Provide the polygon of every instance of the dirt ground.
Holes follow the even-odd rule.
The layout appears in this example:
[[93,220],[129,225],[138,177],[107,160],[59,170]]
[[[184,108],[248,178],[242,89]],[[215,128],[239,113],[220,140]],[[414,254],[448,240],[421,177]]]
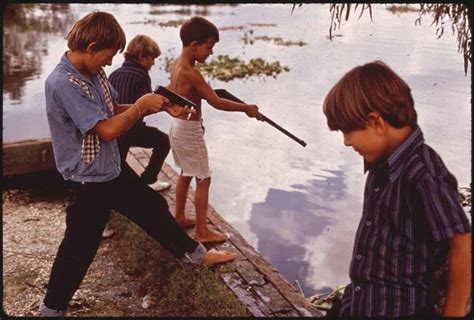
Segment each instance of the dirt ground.
[[[154,250],[160,246],[147,238],[121,219],[118,214],[113,214],[110,222],[116,231],[112,237],[104,239],[95,258],[83,282],[70,303],[67,316],[125,316],[129,317],[146,316],[150,317],[159,316],[202,315],[206,310],[215,315],[247,315],[246,311],[218,279],[207,280],[214,275],[206,270],[186,271],[198,287],[200,279],[207,286],[214,286],[203,289],[204,293],[209,292],[215,293],[216,297],[203,297],[208,305],[192,299],[183,302],[183,295],[200,296],[192,292],[193,288],[182,287],[178,284],[172,287],[169,278],[185,277],[171,258],[162,255],[154,258],[146,253]],[[38,306],[45,293],[50,271],[56,252],[65,230],[65,197],[62,180],[58,177],[50,175],[39,176],[34,179],[29,177],[22,181],[6,181],[3,186],[3,311],[9,316],[25,317],[39,316]],[[138,242],[130,244],[130,238],[141,239],[142,243]],[[181,306],[174,308],[180,302],[188,307]],[[170,296],[173,291],[177,292],[174,297]],[[142,250],[134,250],[140,246]],[[195,305],[201,305],[201,310]],[[216,310],[210,310],[215,306]]]

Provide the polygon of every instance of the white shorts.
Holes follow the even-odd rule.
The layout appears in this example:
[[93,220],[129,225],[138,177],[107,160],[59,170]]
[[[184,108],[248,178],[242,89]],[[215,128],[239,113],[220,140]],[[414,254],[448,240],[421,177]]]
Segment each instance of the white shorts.
[[199,179],[204,179],[210,177],[212,173],[209,168],[208,154],[206,144],[204,140],[204,129],[202,125],[202,121],[191,121],[173,118],[170,129],[169,138],[173,156],[175,163],[182,170],[181,175],[189,177],[195,177]]

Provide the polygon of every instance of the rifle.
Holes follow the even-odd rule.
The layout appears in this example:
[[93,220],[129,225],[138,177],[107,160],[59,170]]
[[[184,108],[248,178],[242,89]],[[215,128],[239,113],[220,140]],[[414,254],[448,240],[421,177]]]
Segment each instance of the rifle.
[[[264,115],[260,113],[263,117],[264,121],[271,125],[286,135],[291,138],[304,147],[306,146],[306,142],[298,138],[288,131],[270,119]],[[216,95],[222,98],[230,100],[235,102],[244,103],[244,102],[227,91],[228,90],[222,89],[217,89],[213,91],[215,91]]]

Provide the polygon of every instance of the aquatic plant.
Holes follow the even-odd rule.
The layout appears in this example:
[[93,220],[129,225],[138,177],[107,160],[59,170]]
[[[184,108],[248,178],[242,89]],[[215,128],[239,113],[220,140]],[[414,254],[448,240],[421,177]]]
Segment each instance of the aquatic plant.
[[158,25],[162,27],[177,27],[182,25],[186,20],[187,19],[171,20],[164,22],[159,21],[155,19],[147,19],[143,21],[139,21],[131,22],[131,24],[145,24]]
[[393,4],[387,7],[386,8],[386,9],[394,14],[397,13],[412,12],[416,12],[419,10],[409,5],[399,5]]
[[292,41],[288,40],[286,41],[284,40],[280,37],[274,37],[262,36],[258,36],[253,39],[257,40],[272,41],[277,45],[284,46],[303,46],[308,44],[302,41]]
[[[236,56],[236,58],[232,58],[227,55],[219,55],[208,63],[200,64],[197,65],[198,70],[203,74],[219,80],[227,82],[237,78],[247,78],[253,76],[270,76],[275,77],[282,72],[291,70],[286,66],[281,66],[279,61],[268,62],[261,58],[250,59],[247,63]],[[174,59],[165,58],[166,64],[166,71],[170,71],[171,67],[174,62]]]
[[176,27],[180,26],[186,22],[188,20],[186,19],[180,19],[178,20],[172,20],[165,22],[161,22],[157,24],[161,26],[164,27]]

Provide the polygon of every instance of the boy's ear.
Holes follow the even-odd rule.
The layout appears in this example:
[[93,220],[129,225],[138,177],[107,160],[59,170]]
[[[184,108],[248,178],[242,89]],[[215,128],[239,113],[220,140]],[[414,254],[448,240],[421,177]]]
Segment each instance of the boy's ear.
[[86,51],[87,53],[91,54],[95,53],[96,49],[96,42],[92,42],[87,46]]
[[367,121],[369,126],[376,130],[378,130],[381,132],[385,131],[386,127],[386,125],[385,121],[382,117],[378,112],[370,112],[368,115],[368,119]]
[[188,45],[193,49],[194,49],[199,45],[198,41],[190,41],[192,42]]

